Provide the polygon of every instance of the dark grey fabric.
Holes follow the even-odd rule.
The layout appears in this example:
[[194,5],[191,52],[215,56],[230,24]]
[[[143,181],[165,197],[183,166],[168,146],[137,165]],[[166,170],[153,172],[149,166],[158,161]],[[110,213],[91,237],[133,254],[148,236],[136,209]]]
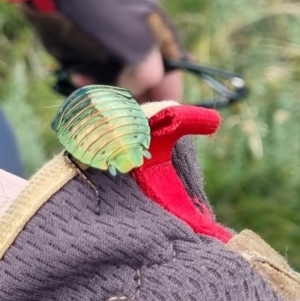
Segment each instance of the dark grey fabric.
[[205,193],[204,187],[203,176],[201,169],[197,163],[194,136],[183,136],[177,143],[173,150],[172,159],[172,163],[176,170],[178,175],[183,183],[190,197],[197,200],[206,205],[206,206],[210,211],[214,219],[215,219],[213,212],[207,197]]
[[281,300],[264,280],[254,272],[248,264],[238,255],[227,250],[225,246],[215,239],[195,234],[190,227],[165,211],[142,194],[134,180],[128,175],[113,177],[105,173],[89,169],[88,174],[97,184],[101,195],[100,215],[95,214],[97,206],[94,191],[78,176],[52,197],[31,220],[0,263],[0,301],[51,301],[150,300],[164,301],[171,300],[209,300],[214,301]]

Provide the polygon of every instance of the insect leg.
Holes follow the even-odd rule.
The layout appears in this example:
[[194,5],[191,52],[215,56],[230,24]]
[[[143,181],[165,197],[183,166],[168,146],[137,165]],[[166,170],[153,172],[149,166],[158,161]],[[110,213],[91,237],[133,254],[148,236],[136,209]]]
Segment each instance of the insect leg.
[[69,163],[75,168],[77,172],[86,182],[94,191],[96,196],[97,202],[96,214],[100,215],[100,196],[99,191],[97,187],[97,185],[93,180],[89,178],[86,174],[81,168],[73,159],[71,155],[66,150],[64,153],[64,156]]

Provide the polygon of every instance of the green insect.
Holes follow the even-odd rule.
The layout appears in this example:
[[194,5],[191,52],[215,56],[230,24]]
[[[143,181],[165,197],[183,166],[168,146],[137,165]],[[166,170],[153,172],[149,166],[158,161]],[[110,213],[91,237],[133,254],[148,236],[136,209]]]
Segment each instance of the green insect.
[[59,110],[50,127],[56,132],[61,143],[69,153],[80,162],[92,167],[102,170],[108,170],[112,175],[116,175],[118,170],[121,173],[126,173],[143,164],[143,156],[148,158],[151,157],[147,150],[150,144],[150,128],[146,117],[138,104],[130,92],[124,89],[110,86],[96,85],[91,85],[78,89],[68,97]]
[[[76,162],[76,160],[86,165],[102,170],[109,170],[110,174],[115,176],[117,172],[126,173],[143,164],[144,158],[152,158],[148,150],[150,143],[150,128],[146,117],[138,104],[130,92],[124,89],[110,86],[98,85],[90,85],[79,89],[72,93],[65,101],[60,108],[51,125],[52,130],[56,132],[59,140],[66,150],[66,154],[69,160],[83,173]],[[90,181],[97,193],[94,182]]]

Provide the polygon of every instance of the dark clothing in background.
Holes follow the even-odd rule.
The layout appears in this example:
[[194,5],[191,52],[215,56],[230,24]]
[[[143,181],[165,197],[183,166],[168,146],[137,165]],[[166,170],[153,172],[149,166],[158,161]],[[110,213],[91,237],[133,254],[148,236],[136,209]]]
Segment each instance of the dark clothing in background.
[[133,67],[144,60],[156,46],[160,48],[164,58],[170,57],[174,58],[185,57],[186,53],[180,42],[173,25],[156,0],[128,0],[124,1],[116,0],[105,1],[101,0],[87,0],[83,1],[73,0],[55,0],[58,12],[52,13],[39,12],[28,4],[21,5],[21,9],[26,17],[34,27],[46,49],[52,55],[66,68],[70,68],[74,71],[96,78],[98,83],[105,84],[114,84],[119,73],[125,67]]

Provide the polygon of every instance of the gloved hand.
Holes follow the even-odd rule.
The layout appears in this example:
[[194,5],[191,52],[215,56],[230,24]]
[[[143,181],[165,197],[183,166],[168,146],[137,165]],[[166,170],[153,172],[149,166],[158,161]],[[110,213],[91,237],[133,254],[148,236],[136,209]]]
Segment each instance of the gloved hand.
[[[101,203],[99,216],[95,212],[96,204],[94,192],[64,159],[60,154],[35,175],[27,187],[18,197],[6,218],[0,218],[0,243],[13,232],[18,234],[16,240],[1,253],[0,270],[0,299],[4,301],[89,300],[228,300],[236,301],[253,300],[280,300],[289,299],[273,286],[271,281],[255,270],[255,266],[247,262],[248,249],[241,255],[236,252],[238,241],[231,231],[216,223],[203,189],[202,175],[195,161],[195,155],[190,136],[179,139],[173,151],[171,164],[167,161],[169,155],[159,156],[160,152],[165,152],[164,146],[154,149],[156,164],[147,161],[141,168],[131,174],[114,176],[91,168],[86,171],[88,176],[96,183],[100,193]],[[153,133],[158,133],[162,124],[166,125],[163,129],[179,129],[183,126],[187,129],[189,124],[195,130],[195,124],[202,127],[203,134],[205,126],[203,120],[212,120],[213,129],[217,130],[216,122],[218,118],[216,113],[202,109],[192,118],[188,122],[180,112],[182,110],[171,103],[165,109],[161,107],[148,114]],[[148,183],[149,170],[155,171],[154,177],[160,177],[160,173],[171,172],[173,178],[164,178],[165,186],[154,180]],[[170,185],[176,180],[184,189],[179,191],[183,198],[168,198],[177,187]],[[15,226],[24,216],[23,212],[27,212],[27,220],[24,228]],[[184,215],[176,206],[177,202],[190,212],[192,216]],[[192,198],[196,203],[195,211],[190,205]],[[296,274],[294,280],[294,288],[298,288]],[[199,219],[200,227],[194,222],[194,217]],[[176,127],[170,120],[171,115],[176,122]],[[34,215],[29,218],[28,211]],[[161,122],[154,123],[155,118]],[[167,189],[156,189],[161,186]]]

